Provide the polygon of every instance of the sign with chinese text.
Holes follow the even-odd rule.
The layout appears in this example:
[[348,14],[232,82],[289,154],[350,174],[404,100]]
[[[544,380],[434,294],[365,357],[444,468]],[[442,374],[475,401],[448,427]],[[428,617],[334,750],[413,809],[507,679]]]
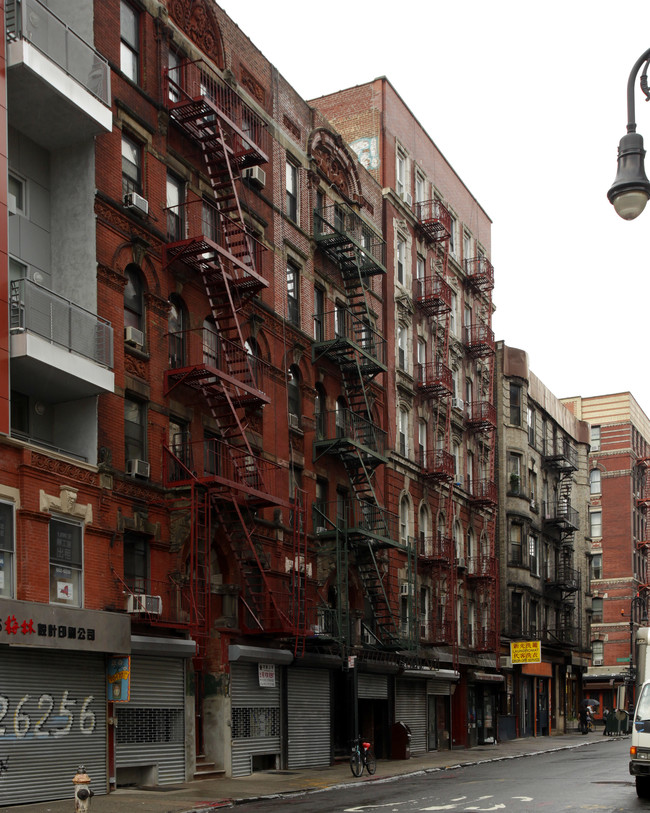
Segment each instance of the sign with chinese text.
[[541,641],[524,641],[510,642],[512,664],[541,663]]
[[101,652],[131,652],[130,617],[119,613],[71,608],[59,605],[3,599],[0,603],[0,644],[19,646]]
[[258,665],[259,687],[265,687],[274,688],[276,684],[275,664],[271,663],[259,663]]
[[114,702],[128,702],[130,698],[130,656],[114,656],[108,659],[107,676],[108,683],[107,700]]

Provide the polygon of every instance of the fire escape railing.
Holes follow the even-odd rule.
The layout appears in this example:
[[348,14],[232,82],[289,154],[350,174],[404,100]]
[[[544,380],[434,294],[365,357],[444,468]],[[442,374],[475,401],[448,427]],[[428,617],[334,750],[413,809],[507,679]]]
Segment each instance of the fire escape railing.
[[376,463],[385,462],[386,443],[387,433],[370,420],[348,409],[340,409],[321,413],[316,418],[316,437],[314,441],[314,446],[317,458],[326,453],[345,454],[350,447],[354,447],[369,456],[376,458]]
[[343,275],[360,272],[364,276],[386,273],[386,243],[352,208],[345,204],[334,204],[314,210],[314,238],[322,251],[329,255],[340,267]]
[[415,203],[414,208],[414,212],[419,229],[430,242],[440,242],[449,239],[451,235],[451,216],[449,211],[439,199],[429,200]]
[[312,353],[314,362],[323,356],[331,359],[340,364],[359,362],[363,368],[363,372],[368,374],[373,366],[380,372],[386,370],[386,341],[382,334],[347,308],[338,308],[331,311],[314,315],[315,337]]

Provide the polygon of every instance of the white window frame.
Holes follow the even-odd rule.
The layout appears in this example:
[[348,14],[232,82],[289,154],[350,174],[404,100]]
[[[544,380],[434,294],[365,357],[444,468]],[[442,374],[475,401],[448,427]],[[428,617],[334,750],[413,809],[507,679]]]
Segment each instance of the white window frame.
[[591,452],[595,452],[600,451],[601,447],[601,425],[592,425],[590,428],[590,440]]
[[[7,500],[0,500],[0,505],[4,506],[8,509],[7,518],[10,517],[11,527],[8,531],[11,540],[2,542],[3,547],[0,548],[0,598],[16,598],[16,518],[15,503]],[[0,522],[4,522],[5,517],[0,516]],[[7,536],[6,532],[2,536]]]
[[395,186],[397,194],[400,199],[404,199],[407,189],[407,156],[404,150],[399,146],[396,151],[396,181]]
[[594,468],[589,471],[589,476],[590,494],[592,495],[601,494],[602,492],[601,472],[599,468]]
[[409,436],[409,415],[408,410],[404,407],[400,405],[398,413],[398,429],[399,451],[404,457],[408,457],[409,453],[409,444],[408,440]]
[[[48,526],[48,551],[49,573],[49,604],[80,608],[84,607],[84,525],[79,522],[74,522],[58,515],[53,515]],[[53,522],[62,525],[67,525],[80,531],[80,562],[68,565],[61,561],[52,559],[52,540],[51,533]],[[58,582],[56,588],[54,587],[57,570],[63,571],[68,570],[78,573],[77,596],[73,595],[72,600],[68,601],[53,594],[53,590],[58,591]]]
[[[589,530],[591,538],[602,538],[602,510],[598,509],[589,511]],[[595,517],[598,517],[598,521],[596,521]]]
[[[120,69],[123,74],[136,84],[140,83],[140,57],[141,53],[140,32],[140,17],[136,9],[129,3],[125,0],[121,0],[120,5]],[[126,38],[124,30],[124,18],[125,14],[132,15],[132,19],[135,25],[135,36],[136,42],[132,42]]]
[[399,284],[403,286],[406,284],[406,240],[399,234],[396,241],[396,279]]
[[[14,198],[13,209],[10,205],[10,214],[15,214],[28,217],[27,195],[28,187],[27,179],[21,176],[11,169],[8,174],[8,195]],[[12,193],[12,184],[19,188],[19,194]]]

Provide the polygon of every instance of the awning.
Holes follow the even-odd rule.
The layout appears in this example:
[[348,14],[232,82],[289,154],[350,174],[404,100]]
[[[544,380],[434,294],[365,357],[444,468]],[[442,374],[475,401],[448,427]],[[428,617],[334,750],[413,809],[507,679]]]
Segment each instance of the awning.
[[475,682],[496,683],[500,684],[504,683],[505,679],[504,675],[500,674],[475,671],[469,671],[467,677]]
[[293,654],[287,650],[280,650],[262,647],[257,647],[241,645],[229,645],[229,661],[272,663],[284,665],[290,664],[293,660]]

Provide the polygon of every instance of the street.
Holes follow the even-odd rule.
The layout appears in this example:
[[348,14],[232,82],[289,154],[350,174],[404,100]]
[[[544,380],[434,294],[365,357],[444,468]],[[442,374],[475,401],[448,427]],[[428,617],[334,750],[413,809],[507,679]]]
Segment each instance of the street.
[[488,762],[463,768],[381,781],[381,761],[378,766],[377,779],[322,792],[242,804],[241,809],[247,813],[281,810],[289,810],[293,813],[369,813],[418,813],[425,811],[528,811],[540,809],[551,811],[586,810],[611,811],[650,810],[650,802],[637,799],[633,778],[628,774],[629,738],[614,742],[606,741],[583,748],[554,752],[529,758]]

